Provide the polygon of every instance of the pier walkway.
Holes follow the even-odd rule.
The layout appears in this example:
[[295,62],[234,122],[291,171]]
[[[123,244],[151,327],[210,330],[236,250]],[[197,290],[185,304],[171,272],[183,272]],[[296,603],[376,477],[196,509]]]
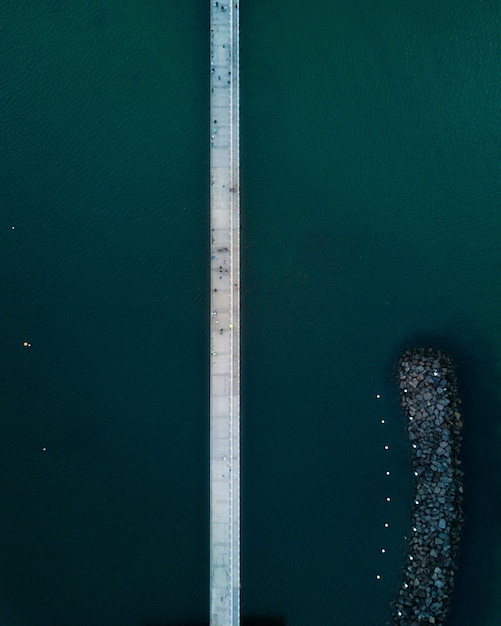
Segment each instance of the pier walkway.
[[225,4],[211,0],[210,17],[210,214],[211,240],[210,385],[210,626],[239,626],[240,622],[240,287],[239,158],[239,4]]

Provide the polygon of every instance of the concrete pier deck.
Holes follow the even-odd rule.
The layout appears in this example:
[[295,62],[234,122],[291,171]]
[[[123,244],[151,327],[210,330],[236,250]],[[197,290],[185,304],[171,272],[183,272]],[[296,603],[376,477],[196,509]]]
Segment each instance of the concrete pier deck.
[[210,16],[210,214],[211,240],[210,383],[210,626],[239,626],[240,622],[240,276],[239,163],[239,5],[211,1]]

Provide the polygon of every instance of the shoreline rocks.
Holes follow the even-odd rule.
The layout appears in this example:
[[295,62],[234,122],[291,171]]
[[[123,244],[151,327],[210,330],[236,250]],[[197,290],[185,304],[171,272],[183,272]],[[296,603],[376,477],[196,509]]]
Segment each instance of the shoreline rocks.
[[463,519],[462,510],[462,473],[458,456],[461,443],[462,420],[460,410],[460,401],[453,362],[443,354],[429,349],[418,349],[405,352],[399,361],[398,378],[401,405],[406,413],[408,437],[411,445],[412,467],[415,479],[415,492],[407,556],[403,571],[403,582],[394,605],[393,622],[396,626],[421,626],[425,624],[442,625],[447,613],[454,582],[455,562]]

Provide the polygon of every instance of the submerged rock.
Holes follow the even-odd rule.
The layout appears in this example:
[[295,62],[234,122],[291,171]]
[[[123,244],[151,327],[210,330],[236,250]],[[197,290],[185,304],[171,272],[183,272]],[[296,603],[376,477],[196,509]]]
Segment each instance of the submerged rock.
[[462,474],[458,457],[461,441],[461,425],[460,401],[452,359],[432,350],[420,349],[404,353],[399,363],[398,377],[401,404],[407,416],[407,431],[411,446],[412,461],[416,488],[411,524],[412,528],[408,546],[408,558],[404,567],[403,582],[394,605],[393,622],[396,626],[410,626],[426,624],[442,625],[447,613],[454,582],[455,563],[462,524]]

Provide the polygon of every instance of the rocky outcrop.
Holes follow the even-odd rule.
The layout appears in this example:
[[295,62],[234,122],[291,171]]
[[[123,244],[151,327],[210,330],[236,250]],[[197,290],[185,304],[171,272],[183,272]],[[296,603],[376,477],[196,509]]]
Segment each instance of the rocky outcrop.
[[408,547],[408,553],[403,573],[403,582],[394,605],[393,621],[396,626],[421,626],[425,624],[442,625],[447,613],[454,582],[455,562],[462,523],[462,474],[458,454],[461,442],[462,420],[460,410],[460,401],[454,367],[451,359],[438,352],[420,349],[405,352],[399,363],[398,376],[401,404],[407,416],[407,433],[411,446],[413,471],[415,478],[415,493]]

